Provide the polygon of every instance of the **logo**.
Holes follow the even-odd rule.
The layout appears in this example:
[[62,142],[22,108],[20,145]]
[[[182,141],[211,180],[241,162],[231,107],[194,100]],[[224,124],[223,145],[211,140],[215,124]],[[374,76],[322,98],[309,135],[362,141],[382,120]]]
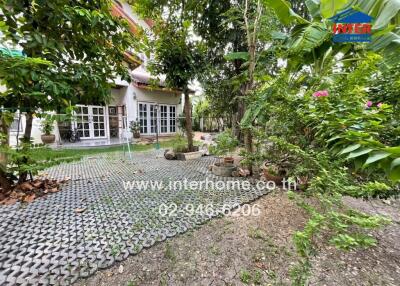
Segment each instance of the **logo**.
[[371,42],[371,34],[372,24],[373,18],[366,14],[355,10],[350,8],[330,18],[330,20],[334,23],[332,29],[334,35],[332,40],[335,42]]

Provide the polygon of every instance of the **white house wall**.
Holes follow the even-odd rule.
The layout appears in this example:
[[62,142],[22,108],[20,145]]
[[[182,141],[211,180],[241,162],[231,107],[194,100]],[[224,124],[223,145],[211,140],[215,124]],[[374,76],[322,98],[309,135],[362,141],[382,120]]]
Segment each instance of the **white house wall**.
[[155,91],[144,89],[139,88],[133,85],[131,85],[129,90],[127,94],[127,99],[128,121],[136,121],[138,118],[138,103],[143,102],[161,104],[176,105],[179,112],[180,110],[180,96],[170,92],[166,92],[154,90]]
[[176,105],[177,115],[178,117],[181,113],[181,95],[170,92],[165,92],[161,91],[144,89],[136,87],[132,82],[128,87],[124,87],[117,89],[112,89],[112,99],[109,105],[114,106],[119,106],[126,105],[126,118],[128,126],[131,121],[137,121],[139,116],[138,111],[138,103],[141,102],[171,105]]

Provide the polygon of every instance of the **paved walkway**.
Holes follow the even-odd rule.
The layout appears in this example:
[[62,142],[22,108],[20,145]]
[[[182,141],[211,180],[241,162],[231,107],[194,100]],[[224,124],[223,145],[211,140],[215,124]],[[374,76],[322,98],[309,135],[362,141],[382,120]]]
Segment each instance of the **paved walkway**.
[[[205,188],[199,191],[187,189],[169,188],[168,182],[184,180],[193,181],[214,181],[227,179],[214,176],[208,170],[208,166],[216,160],[210,156],[193,161],[168,161],[163,158],[162,153],[151,152],[134,153],[132,162],[121,153],[88,157],[81,161],[57,166],[47,170],[48,176],[63,179],[68,176],[72,179],[64,186],[62,191],[37,200],[27,205],[0,206],[0,285],[70,285],[80,277],[87,277],[99,269],[110,267],[117,261],[121,261],[143,249],[200,225],[213,217],[221,215],[226,208],[233,208],[238,204],[249,202],[267,193],[253,188],[246,190],[235,188],[228,190],[221,190]],[[163,181],[165,188],[141,190],[136,187],[125,191],[123,181]],[[208,206],[206,211],[200,207]]]

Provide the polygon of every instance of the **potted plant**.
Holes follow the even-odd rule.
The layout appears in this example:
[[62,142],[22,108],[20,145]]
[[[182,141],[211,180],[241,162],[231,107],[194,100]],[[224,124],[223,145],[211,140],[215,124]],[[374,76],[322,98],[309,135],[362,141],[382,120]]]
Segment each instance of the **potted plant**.
[[196,159],[200,158],[203,154],[203,152],[199,151],[197,146],[195,146],[195,150],[193,152],[189,152],[188,149],[187,142],[183,134],[177,134],[173,140],[172,143],[172,150],[166,150],[164,154],[165,158],[171,160],[175,159],[180,160],[189,160]]
[[54,128],[54,118],[50,115],[48,115],[42,120],[41,125],[41,129],[44,134],[41,135],[41,139],[44,144],[50,144],[55,142],[55,135],[53,134],[51,134]]
[[231,130],[227,130],[222,133],[218,135],[215,141],[216,145],[210,147],[210,153],[211,153],[220,157],[220,162],[214,164],[212,170],[215,175],[224,176],[231,176],[232,172],[236,170],[236,168],[234,165],[234,159],[231,154],[236,148],[239,144],[238,140],[233,136]]
[[269,181],[274,181],[276,184],[281,185],[285,176],[287,175],[287,173],[286,169],[282,168],[282,167],[271,163],[267,161],[266,163],[265,161],[262,167],[263,171],[263,176]]
[[130,124],[130,131],[132,132],[133,136],[133,138],[140,138],[140,125],[138,121],[131,121]]

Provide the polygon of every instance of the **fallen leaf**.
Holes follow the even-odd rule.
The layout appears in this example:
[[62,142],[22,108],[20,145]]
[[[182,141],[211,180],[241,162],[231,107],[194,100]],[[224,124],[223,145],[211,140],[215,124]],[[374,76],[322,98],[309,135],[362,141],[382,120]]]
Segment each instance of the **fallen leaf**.
[[33,190],[33,186],[28,182],[25,182],[21,184],[17,187],[24,192],[28,191],[32,191]]
[[75,208],[75,213],[82,213],[87,209],[85,208],[77,208],[76,210]]
[[15,204],[18,200],[14,198],[9,198],[3,201],[4,205],[11,205]]
[[30,194],[32,195],[28,195],[24,197],[23,201],[29,203],[33,202],[35,200],[36,196],[35,194]]
[[245,177],[249,176],[250,175],[250,171],[245,169],[239,169],[239,172],[240,176]]
[[260,262],[256,262],[255,265],[256,267],[264,270],[268,269],[268,268],[265,264]]
[[43,184],[43,182],[39,180],[37,180],[33,182],[32,185],[33,187],[37,189],[41,188],[41,187]]
[[124,269],[123,265],[120,265],[118,269],[118,271],[121,275],[123,273]]
[[57,188],[50,188],[52,189],[47,189],[50,193],[54,193],[59,191],[59,189]]

